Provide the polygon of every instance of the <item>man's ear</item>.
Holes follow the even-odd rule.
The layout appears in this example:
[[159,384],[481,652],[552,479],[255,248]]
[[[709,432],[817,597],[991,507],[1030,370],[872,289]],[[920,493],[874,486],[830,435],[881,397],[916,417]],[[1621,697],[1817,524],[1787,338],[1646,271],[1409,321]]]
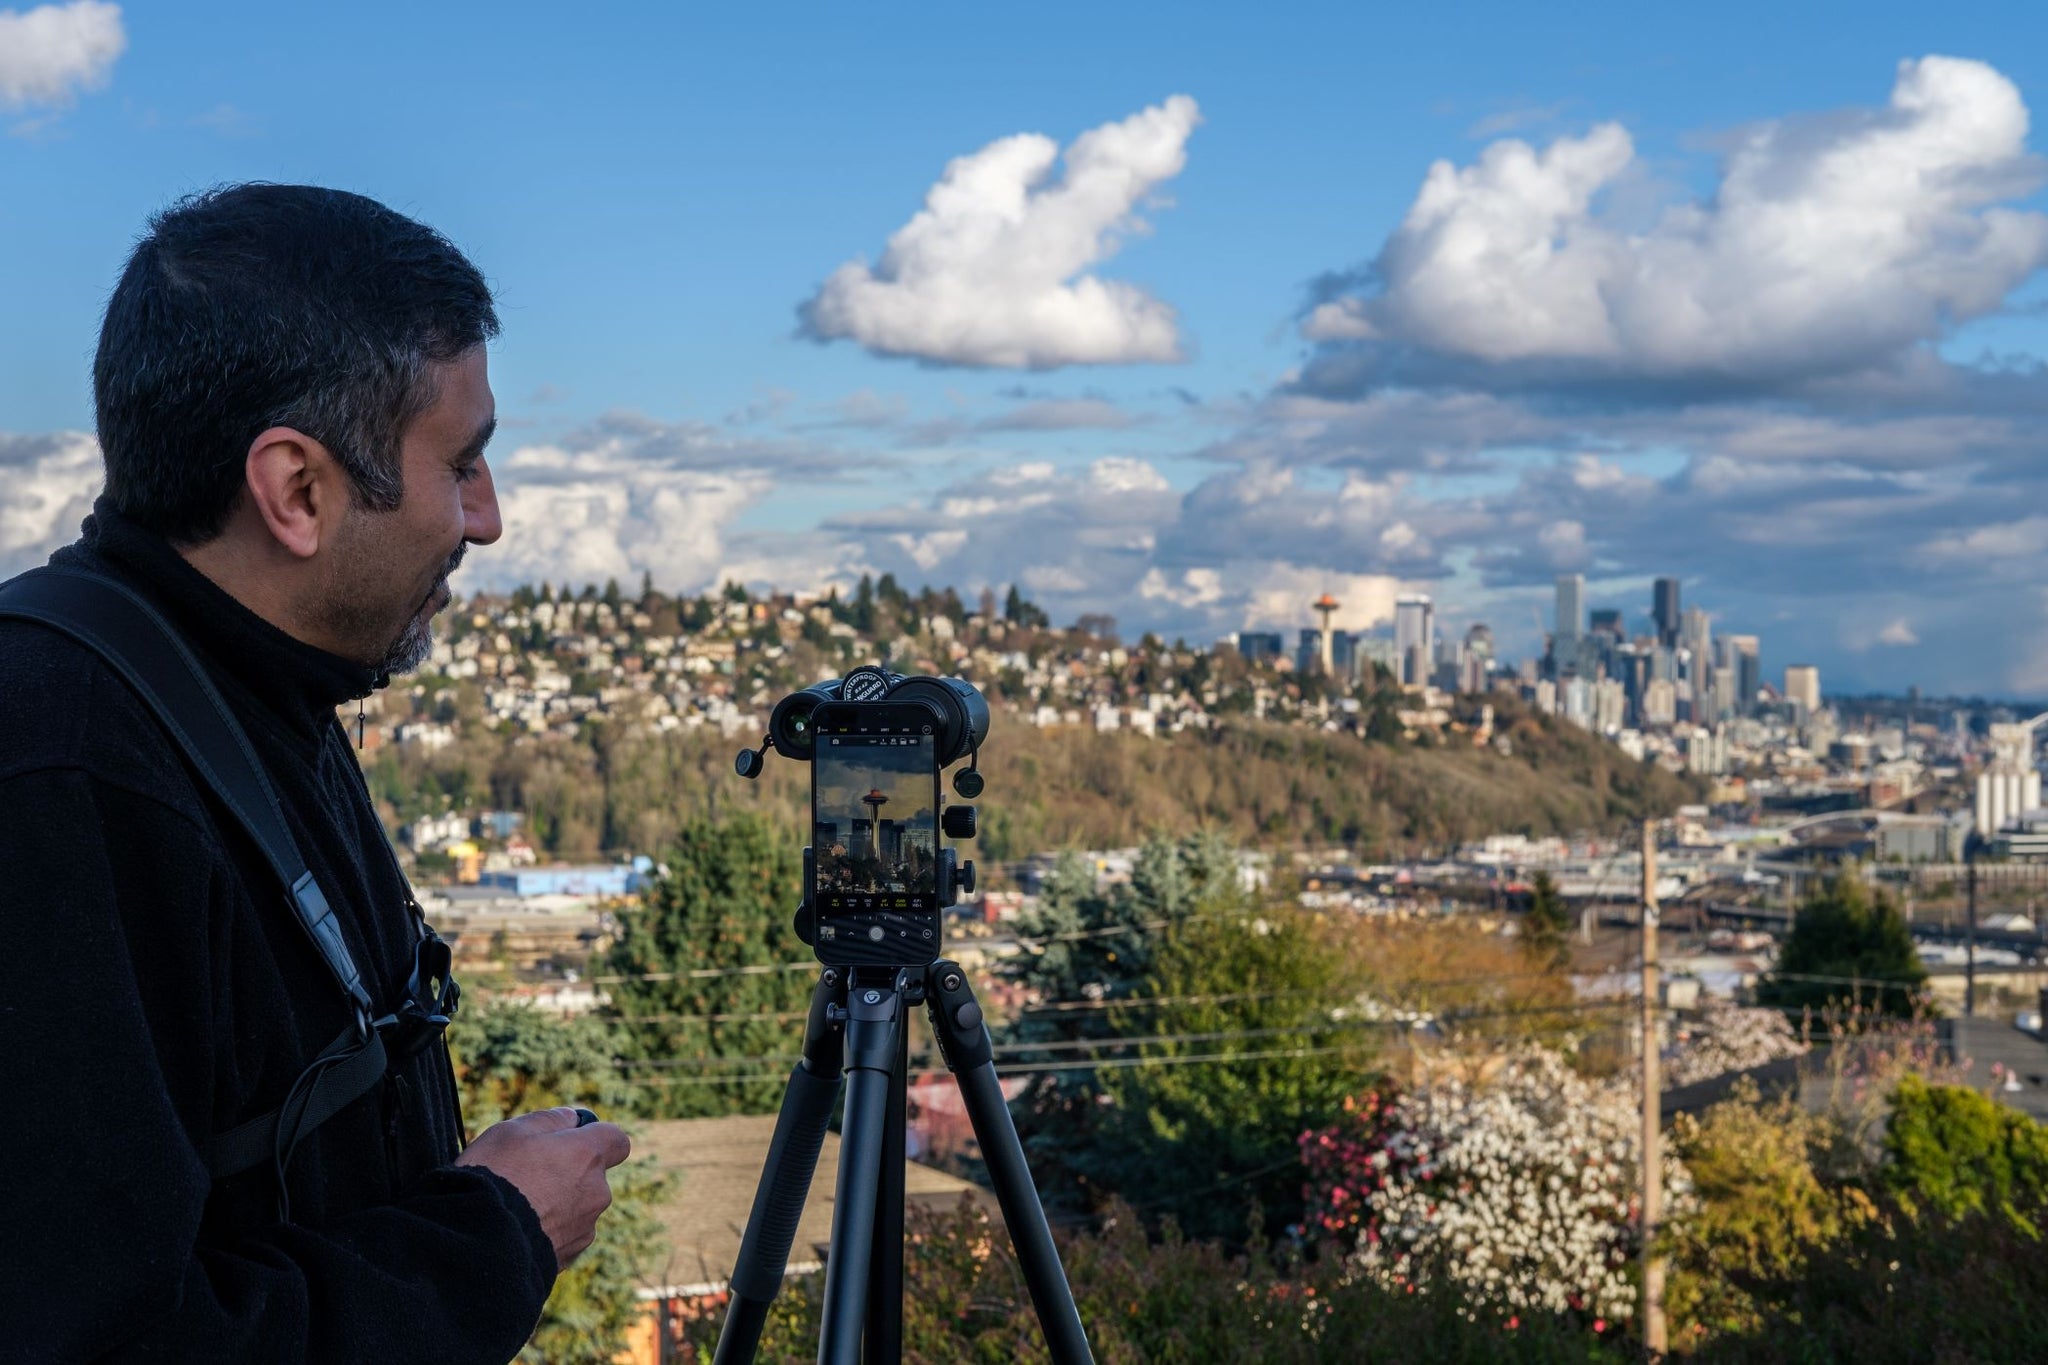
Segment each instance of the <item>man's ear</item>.
[[310,559],[334,532],[347,503],[346,475],[324,444],[291,427],[273,427],[259,434],[252,443],[245,462],[245,478],[249,501],[271,536],[287,552],[301,559]]

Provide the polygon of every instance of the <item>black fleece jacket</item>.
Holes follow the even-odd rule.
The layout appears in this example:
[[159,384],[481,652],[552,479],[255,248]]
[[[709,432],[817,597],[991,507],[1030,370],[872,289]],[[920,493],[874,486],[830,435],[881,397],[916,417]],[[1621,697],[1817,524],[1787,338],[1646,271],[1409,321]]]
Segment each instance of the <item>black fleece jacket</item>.
[[[0,1135],[0,1358],[13,1361],[483,1362],[508,1362],[528,1337],[558,1269],[533,1209],[510,1183],[479,1167],[453,1167],[463,1138],[444,1048],[434,1045],[302,1140],[289,1170],[290,1222],[278,1221],[275,1179],[267,1165],[212,1183],[203,1159],[213,1136],[278,1105],[309,1060],[347,1025],[343,999],[254,847],[200,786],[142,703],[89,650],[32,623],[0,621],[0,1090],[11,1110]],[[410,972],[415,929],[401,876],[334,708],[378,683],[367,670],[303,644],[264,622],[186,563],[166,542],[112,513],[102,499],[77,542],[51,562],[106,571],[146,594],[186,636],[252,739],[307,863],[332,904],[380,1011],[390,1009]]]

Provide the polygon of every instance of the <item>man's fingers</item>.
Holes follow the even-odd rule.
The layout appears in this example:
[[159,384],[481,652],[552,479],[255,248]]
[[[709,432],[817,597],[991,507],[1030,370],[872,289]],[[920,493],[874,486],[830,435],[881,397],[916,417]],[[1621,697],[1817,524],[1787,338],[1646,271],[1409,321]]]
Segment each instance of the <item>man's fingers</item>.
[[551,1132],[576,1128],[578,1121],[574,1107],[562,1106],[521,1115],[511,1121],[519,1124],[523,1127],[542,1132]]
[[578,1130],[576,1136],[598,1145],[602,1162],[607,1169],[618,1166],[631,1156],[631,1140],[618,1125],[601,1121],[594,1124],[589,1124]]

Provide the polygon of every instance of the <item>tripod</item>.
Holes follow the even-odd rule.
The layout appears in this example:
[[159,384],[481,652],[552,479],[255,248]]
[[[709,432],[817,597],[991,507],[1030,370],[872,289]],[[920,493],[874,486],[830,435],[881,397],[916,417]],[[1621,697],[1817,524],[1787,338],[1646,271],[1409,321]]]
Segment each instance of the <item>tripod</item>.
[[923,968],[827,967],[813,992],[800,1061],[791,1074],[730,1285],[731,1302],[714,1358],[716,1365],[753,1361],[769,1307],[779,1291],[843,1073],[846,1093],[818,1359],[822,1365],[896,1365],[902,1354],[904,1179],[909,1006],[924,1002],[947,1067],[956,1077],[1055,1365],[1092,1365],[1093,1357],[993,1066],[991,1042],[966,974],[956,963],[940,959]]

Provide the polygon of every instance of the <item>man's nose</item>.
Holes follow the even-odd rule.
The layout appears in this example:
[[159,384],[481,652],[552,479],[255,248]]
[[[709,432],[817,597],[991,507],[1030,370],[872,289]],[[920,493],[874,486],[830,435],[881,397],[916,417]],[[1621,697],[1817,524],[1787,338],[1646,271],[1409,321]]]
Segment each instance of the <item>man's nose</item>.
[[486,461],[479,459],[477,466],[477,476],[465,486],[463,499],[464,525],[464,541],[471,543],[487,545],[498,540],[502,534],[502,521],[492,473]]

